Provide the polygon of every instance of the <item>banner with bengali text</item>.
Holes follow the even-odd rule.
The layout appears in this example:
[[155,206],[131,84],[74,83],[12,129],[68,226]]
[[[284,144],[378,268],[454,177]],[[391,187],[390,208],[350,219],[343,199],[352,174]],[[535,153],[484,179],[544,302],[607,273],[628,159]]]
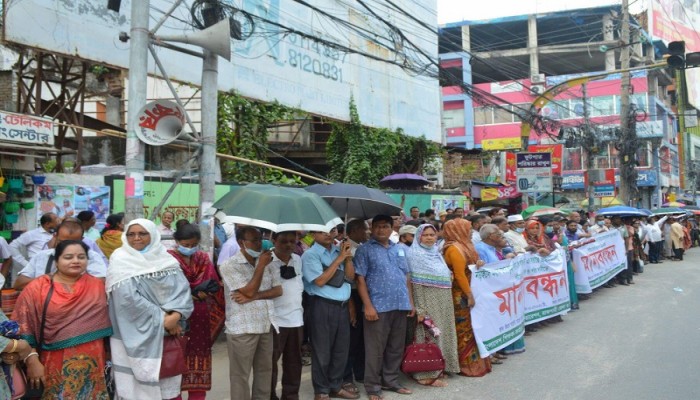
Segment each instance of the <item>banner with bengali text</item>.
[[625,245],[624,241],[620,233],[616,229],[593,236],[594,241],[577,248],[572,251],[574,265],[576,266],[575,276],[575,285],[577,293],[587,294],[592,292],[592,290],[603,285],[627,267],[627,261]]
[[478,269],[471,265],[472,274],[471,287],[476,302],[471,311],[473,329],[481,357],[484,358],[518,340],[525,333],[523,326],[566,313],[570,308],[570,302],[566,269],[566,259],[564,250],[560,249],[544,258],[532,253],[523,254],[511,259],[485,265]]

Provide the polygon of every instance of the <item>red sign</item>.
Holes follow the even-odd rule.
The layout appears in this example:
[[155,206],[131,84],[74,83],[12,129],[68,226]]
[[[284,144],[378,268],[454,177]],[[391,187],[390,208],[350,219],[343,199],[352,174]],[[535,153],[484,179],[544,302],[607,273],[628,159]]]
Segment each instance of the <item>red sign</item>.
[[510,184],[513,183],[513,184],[517,182],[516,171],[516,157],[515,153],[506,152],[506,164],[505,168],[506,174],[505,179],[506,183]]
[[552,153],[551,161],[552,163],[552,173],[560,175],[562,174],[562,166],[563,144],[553,144],[551,145],[531,145],[527,148],[529,152],[533,152]]
[[517,189],[515,185],[509,185],[511,186],[507,186],[499,187],[497,188],[498,192],[498,198],[502,199],[505,198],[511,198],[516,197],[520,194]]

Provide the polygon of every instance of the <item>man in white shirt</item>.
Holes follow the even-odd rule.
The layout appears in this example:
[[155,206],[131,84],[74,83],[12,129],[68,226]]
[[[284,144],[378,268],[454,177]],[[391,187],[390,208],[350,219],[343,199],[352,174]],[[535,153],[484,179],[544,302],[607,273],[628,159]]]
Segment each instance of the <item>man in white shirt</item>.
[[647,239],[649,243],[649,263],[661,263],[661,253],[663,248],[664,242],[662,227],[669,216],[665,216],[660,219],[654,215],[648,218],[649,223],[646,225],[647,233]]
[[225,261],[232,257],[240,251],[240,247],[237,240],[235,231],[223,244],[219,253],[217,260],[217,265],[219,266],[223,265]]
[[515,214],[507,217],[507,222],[509,223],[510,229],[504,233],[506,239],[516,254],[521,254],[527,252],[528,243],[523,234],[525,227],[525,222],[521,214]]
[[[172,221],[173,223],[175,217],[173,212],[166,211],[161,214],[161,223],[156,227],[161,234],[161,236],[165,236],[172,237],[175,231],[172,226]],[[163,239],[162,244],[168,249],[176,247],[176,242],[172,239]]]
[[59,219],[57,215],[53,213],[45,213],[40,219],[40,227],[35,229],[30,230],[24,233],[10,243],[10,247],[12,254],[13,261],[17,262],[24,269],[31,258],[45,247],[46,243],[51,239],[59,223]]
[[475,245],[483,240],[478,232],[482,226],[487,223],[487,217],[481,214],[475,214],[467,217],[466,219],[472,223],[472,243]]
[[[241,250],[219,267],[225,288],[226,316],[226,331],[229,360],[230,395],[232,399],[248,400],[252,399],[267,399],[271,396],[270,387],[272,368],[273,334],[277,329],[273,299],[282,295],[280,272],[272,264],[272,251],[262,251],[262,236],[259,230],[253,227],[247,226],[239,229],[236,233]],[[253,375],[252,393],[249,384],[252,369]]]
[[270,399],[277,400],[276,390],[278,373],[278,361],[282,356],[282,399],[298,399],[302,369],[302,344],[304,333],[302,294],[304,290],[301,258],[293,252],[296,245],[296,231],[273,233],[271,238],[274,246],[270,266],[281,276],[282,295],[273,300],[275,309],[275,320],[279,329],[279,333],[273,333],[272,380],[271,394]]
[[[20,272],[14,284],[14,289],[21,290],[30,282],[37,277],[56,271],[54,256],[55,248],[60,242],[67,240],[74,240],[79,241],[83,239],[83,229],[80,223],[72,220],[68,220],[59,225],[56,232],[48,243],[48,249],[43,250],[35,254],[24,268]],[[107,267],[101,256],[93,250],[89,250],[88,255],[88,260],[87,273],[98,278],[106,278]]]

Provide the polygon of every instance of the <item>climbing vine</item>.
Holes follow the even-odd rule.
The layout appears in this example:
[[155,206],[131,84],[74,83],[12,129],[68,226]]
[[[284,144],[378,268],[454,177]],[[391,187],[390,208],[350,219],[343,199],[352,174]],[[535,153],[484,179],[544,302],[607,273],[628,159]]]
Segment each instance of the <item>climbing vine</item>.
[[[277,102],[267,103],[251,100],[243,97],[235,92],[219,94],[218,105],[218,119],[217,148],[218,152],[258,161],[267,162],[266,148],[269,127],[280,121],[287,121],[295,118],[300,114],[299,110],[282,105]],[[225,160],[222,164],[222,174],[226,180],[241,182],[260,182],[290,184],[297,184],[302,183],[298,176],[288,177],[279,171],[246,163]]]
[[335,181],[362,184],[372,187],[377,187],[382,178],[393,173],[412,172],[417,173],[421,172],[426,162],[441,154],[440,146],[422,137],[418,138],[406,136],[400,128],[394,131],[384,128],[375,128],[362,126],[354,100],[350,100],[350,123],[335,123],[327,144],[327,157],[330,168],[329,178]]

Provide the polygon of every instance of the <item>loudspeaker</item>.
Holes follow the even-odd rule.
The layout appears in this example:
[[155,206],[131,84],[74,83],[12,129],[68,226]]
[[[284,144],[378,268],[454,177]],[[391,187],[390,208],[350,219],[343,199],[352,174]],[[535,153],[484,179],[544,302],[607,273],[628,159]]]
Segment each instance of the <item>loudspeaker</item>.
[[158,36],[156,40],[185,43],[201,47],[230,61],[231,55],[231,44],[230,39],[231,31],[229,18],[225,19],[206,29],[199,31],[177,35]]
[[158,100],[147,103],[140,111],[138,115],[139,123],[135,131],[138,137],[145,143],[154,146],[161,146],[172,142],[180,135],[186,119],[185,116],[186,111],[177,104],[171,101],[163,100]]

